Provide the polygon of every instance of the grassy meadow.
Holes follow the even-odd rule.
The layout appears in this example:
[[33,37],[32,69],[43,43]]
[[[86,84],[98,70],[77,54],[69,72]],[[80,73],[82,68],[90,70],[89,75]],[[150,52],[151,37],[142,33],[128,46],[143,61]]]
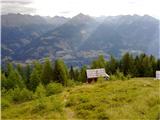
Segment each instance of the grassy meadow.
[[63,120],[82,119],[107,120],[107,119],[111,120],[124,119],[135,120],[139,119],[148,120],[156,120],[160,119],[160,81],[156,80],[152,78],[133,78],[129,80],[99,81],[96,83],[79,85],[74,87],[69,87],[65,88],[62,92],[51,96],[38,99],[27,102],[10,104],[4,108],[2,105],[2,119],[50,119]]

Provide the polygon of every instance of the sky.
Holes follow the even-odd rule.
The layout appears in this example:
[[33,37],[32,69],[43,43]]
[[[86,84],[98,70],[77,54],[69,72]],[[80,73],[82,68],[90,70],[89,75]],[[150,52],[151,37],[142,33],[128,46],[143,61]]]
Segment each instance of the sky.
[[135,14],[142,15],[147,14],[160,19],[160,12],[159,14],[160,8],[159,6],[160,0],[1,0],[1,14],[14,13],[29,14],[33,15],[50,16],[54,16],[58,15],[59,16],[72,17],[78,14],[79,13],[83,13],[92,16],[111,16],[122,15],[131,14],[131,15]]

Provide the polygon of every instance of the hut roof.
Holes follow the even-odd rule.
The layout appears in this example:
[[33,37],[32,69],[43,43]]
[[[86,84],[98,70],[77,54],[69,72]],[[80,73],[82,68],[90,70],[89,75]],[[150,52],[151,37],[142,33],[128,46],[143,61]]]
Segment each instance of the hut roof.
[[108,77],[110,76],[106,73],[104,68],[100,68],[102,69],[90,69],[86,70],[87,78],[93,78],[104,77]]

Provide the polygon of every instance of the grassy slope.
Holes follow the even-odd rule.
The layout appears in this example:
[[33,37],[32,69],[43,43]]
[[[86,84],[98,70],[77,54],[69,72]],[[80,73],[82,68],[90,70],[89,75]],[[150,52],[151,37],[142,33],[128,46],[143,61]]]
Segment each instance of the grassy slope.
[[129,80],[125,81],[108,81],[103,83],[99,83],[90,85],[85,85],[77,86],[73,88],[67,88],[64,92],[60,94],[47,97],[43,101],[44,106],[40,107],[36,107],[38,102],[36,100],[20,104],[12,105],[8,108],[2,110],[2,117],[7,119],[12,118],[12,119],[17,118],[26,119],[30,118],[31,119],[59,119],[75,119],[79,118],[86,119],[110,119],[114,120],[119,119],[158,119],[158,114],[160,114],[160,91],[159,84],[160,86],[160,81],[144,78],[142,78]]

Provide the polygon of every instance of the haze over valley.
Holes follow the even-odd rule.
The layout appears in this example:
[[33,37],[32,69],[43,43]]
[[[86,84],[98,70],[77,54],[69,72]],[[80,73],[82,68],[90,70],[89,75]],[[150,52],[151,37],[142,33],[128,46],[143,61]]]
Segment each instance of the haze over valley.
[[66,63],[74,65],[87,64],[93,59],[97,58],[99,54],[100,55],[104,55],[107,60],[111,54],[118,58],[126,52],[129,52],[135,55],[139,54],[144,52],[144,53],[158,57],[159,40],[158,38],[159,24],[159,20],[155,18],[148,15],[141,16],[137,15],[128,15],[110,16],[94,17],[80,13],[72,18],[61,17],[63,16],[48,17],[36,16],[17,14],[12,14],[2,15],[2,62],[7,60],[11,60],[24,63],[31,61],[35,59],[42,60],[47,57],[53,60],[60,58],[64,59]]

